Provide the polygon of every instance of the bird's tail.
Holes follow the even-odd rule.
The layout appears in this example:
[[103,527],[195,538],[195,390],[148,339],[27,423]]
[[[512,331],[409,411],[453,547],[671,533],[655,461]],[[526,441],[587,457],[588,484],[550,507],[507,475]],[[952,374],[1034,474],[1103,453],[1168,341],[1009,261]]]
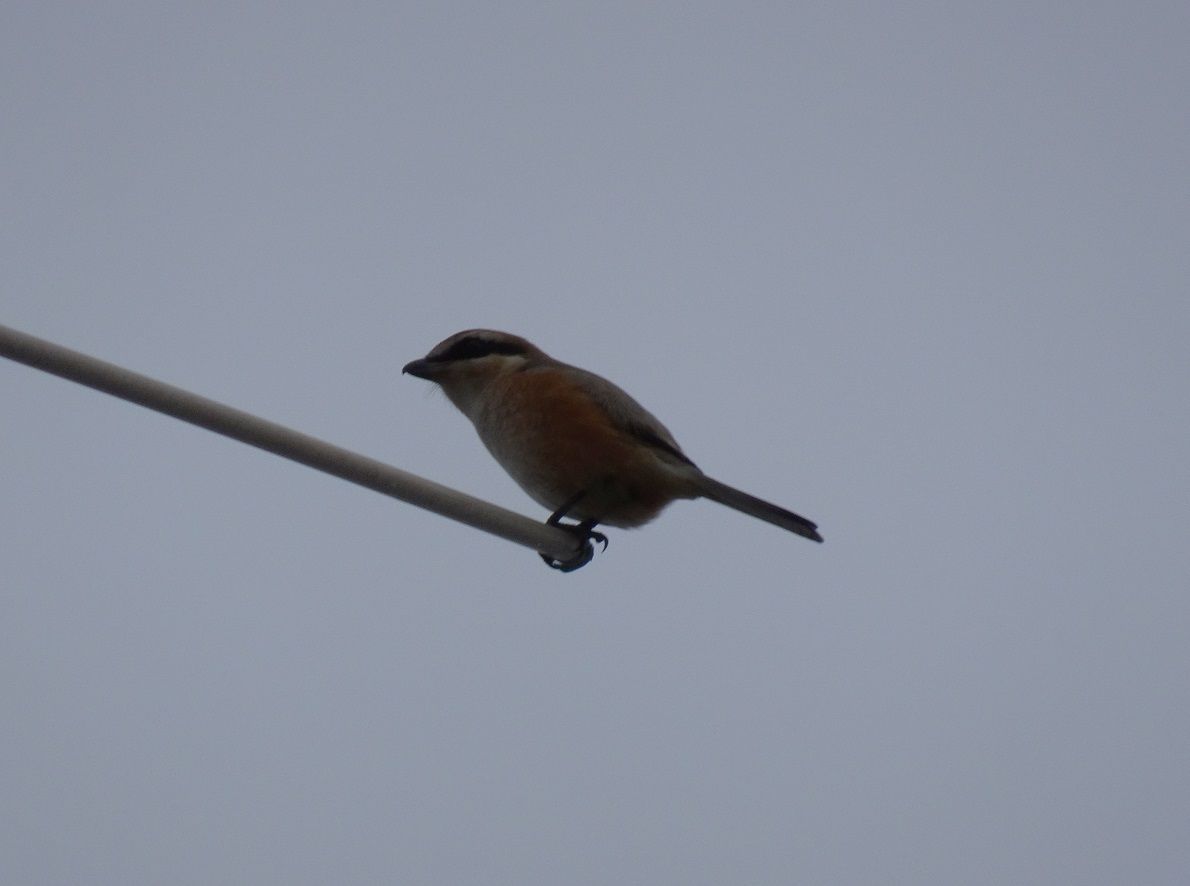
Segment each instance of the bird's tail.
[[698,479],[698,488],[702,495],[727,506],[760,519],[817,542],[823,541],[815,523],[797,514],[703,475]]

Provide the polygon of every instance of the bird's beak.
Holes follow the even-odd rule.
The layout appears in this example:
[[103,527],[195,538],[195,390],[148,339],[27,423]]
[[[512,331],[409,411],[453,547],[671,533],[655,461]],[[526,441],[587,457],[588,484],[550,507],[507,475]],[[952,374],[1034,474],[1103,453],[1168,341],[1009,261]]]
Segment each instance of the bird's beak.
[[431,380],[435,377],[435,365],[429,361],[422,359],[417,359],[406,364],[402,370],[402,374],[409,374],[421,378]]

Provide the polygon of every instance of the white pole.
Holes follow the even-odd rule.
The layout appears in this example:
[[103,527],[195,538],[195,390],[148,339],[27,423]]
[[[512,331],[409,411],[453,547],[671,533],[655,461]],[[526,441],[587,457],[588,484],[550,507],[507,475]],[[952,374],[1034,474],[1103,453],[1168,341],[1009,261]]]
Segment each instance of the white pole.
[[227,436],[501,537],[563,561],[572,560],[580,551],[575,536],[561,529],[538,522],[498,506],[367,457],[121,367],[0,325],[0,355]]

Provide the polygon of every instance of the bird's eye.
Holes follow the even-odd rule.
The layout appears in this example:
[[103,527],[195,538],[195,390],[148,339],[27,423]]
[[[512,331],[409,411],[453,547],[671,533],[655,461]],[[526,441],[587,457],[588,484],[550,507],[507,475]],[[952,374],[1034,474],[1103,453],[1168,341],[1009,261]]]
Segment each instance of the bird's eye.
[[522,355],[526,352],[524,347],[511,341],[504,341],[478,337],[467,337],[454,343],[442,353],[430,359],[442,362],[448,362],[475,359],[493,354]]

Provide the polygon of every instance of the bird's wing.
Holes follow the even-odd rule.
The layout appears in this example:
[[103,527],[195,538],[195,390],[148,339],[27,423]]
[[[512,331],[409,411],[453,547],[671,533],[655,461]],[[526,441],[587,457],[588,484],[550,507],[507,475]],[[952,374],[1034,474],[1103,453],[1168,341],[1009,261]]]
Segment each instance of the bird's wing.
[[683,452],[671,433],[659,420],[619,387],[597,375],[577,367],[566,366],[566,371],[572,373],[577,384],[609,417],[614,425],[626,433],[674,461],[693,467],[697,467]]

